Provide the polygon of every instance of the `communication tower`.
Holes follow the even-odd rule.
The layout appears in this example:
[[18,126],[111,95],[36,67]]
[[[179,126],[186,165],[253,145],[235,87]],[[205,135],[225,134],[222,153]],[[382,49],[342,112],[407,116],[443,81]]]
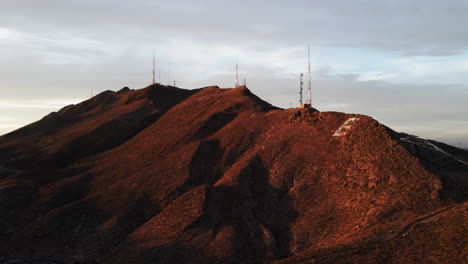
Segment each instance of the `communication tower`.
[[235,87],[238,88],[239,86],[239,78],[238,71],[238,67],[237,58],[236,61],[236,80]]
[[310,54],[310,43],[308,46],[308,101],[309,107],[312,107],[312,96],[311,79],[311,71]]
[[153,48],[153,65],[152,78],[153,76],[152,80],[152,84],[153,84],[157,83],[155,81],[155,51]]
[[303,77],[304,74],[302,73],[300,73],[300,85],[299,96],[300,94],[299,101],[300,105],[304,104],[303,103]]
[[170,86],[171,84],[171,65],[172,64],[168,63],[167,78],[167,85]]
[[310,43],[308,46],[308,70],[307,74],[308,80],[308,88],[307,86],[308,92],[308,96],[304,104],[302,101],[302,87],[303,83],[302,80],[303,74],[301,73],[300,81],[301,85],[300,90],[300,100],[301,104],[300,107],[303,108],[311,108],[312,106],[312,98],[311,79],[311,72],[310,53]]

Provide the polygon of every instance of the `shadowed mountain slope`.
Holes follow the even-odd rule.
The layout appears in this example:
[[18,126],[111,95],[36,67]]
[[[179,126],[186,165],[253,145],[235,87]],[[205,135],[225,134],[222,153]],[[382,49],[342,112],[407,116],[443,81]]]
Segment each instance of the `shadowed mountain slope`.
[[121,144],[158,119],[162,114],[173,106],[197,91],[198,90],[186,90],[173,87],[167,87],[156,84],[143,89],[134,91],[126,87],[117,92],[107,91],[101,93],[90,99],[78,104],[65,107],[59,111],[51,113],[40,120],[6,135],[0,137],[0,157],[6,161],[4,166],[32,169],[40,167],[41,170],[45,168],[58,168],[66,166],[80,158],[98,153]]
[[246,88],[222,89],[215,87],[193,90],[154,85],[144,89],[102,93],[78,105],[69,106],[34,123],[0,138],[0,218],[0,254],[9,260],[23,256],[55,259],[67,263],[365,263],[461,263],[466,253],[460,242],[466,233],[462,223],[466,217],[466,192],[468,173],[467,152],[443,144],[395,132],[368,116],[330,112],[319,112],[314,109],[278,109],[257,97]]

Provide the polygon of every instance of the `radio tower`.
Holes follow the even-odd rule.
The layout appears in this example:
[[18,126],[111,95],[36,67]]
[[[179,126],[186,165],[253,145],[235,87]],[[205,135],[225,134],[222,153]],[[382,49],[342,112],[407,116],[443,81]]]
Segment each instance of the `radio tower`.
[[235,87],[238,88],[239,86],[239,78],[238,71],[238,67],[237,58],[236,61],[236,80]]
[[303,75],[305,74],[301,73],[300,74],[300,87],[299,96],[300,94],[299,101],[301,107],[303,103],[303,77]]
[[153,84],[157,83],[155,81],[155,51],[153,48],[153,69],[152,76],[153,74],[152,84]]
[[170,76],[171,74],[170,63],[168,63],[168,71],[167,75],[168,73],[167,80],[167,85],[170,86]]
[[308,46],[308,103],[312,108],[312,98],[311,81],[311,72],[310,55],[310,43]]

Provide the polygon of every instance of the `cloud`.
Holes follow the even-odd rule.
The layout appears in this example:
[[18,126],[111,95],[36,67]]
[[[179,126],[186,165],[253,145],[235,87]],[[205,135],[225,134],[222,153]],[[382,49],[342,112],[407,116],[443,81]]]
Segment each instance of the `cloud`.
[[[15,108],[22,109],[58,109],[71,104],[75,104],[80,102],[85,99],[33,99],[29,100],[21,99],[15,99],[13,100],[0,100],[0,109],[17,109]],[[6,119],[6,117],[0,117],[0,121]]]
[[309,41],[313,46],[358,47],[395,51],[411,56],[416,55],[443,56],[463,52],[468,46],[468,36],[460,25],[468,24],[468,18],[464,12],[468,7],[468,3],[463,1],[405,1],[401,0],[387,1],[370,1],[360,0],[352,1],[338,0],[326,2],[320,1],[297,1],[285,3],[281,1],[238,1],[234,3],[223,1],[177,1],[173,3],[168,2],[134,1],[94,1],[86,0],[69,3],[59,1],[45,0],[39,3],[36,1],[6,2],[2,6],[0,23],[27,32],[40,32],[45,36],[51,37],[73,35],[94,40],[125,43],[145,40],[157,43],[163,43],[169,40],[225,44],[241,47],[247,44],[260,47],[264,45],[279,46],[297,46]]
[[360,81],[368,81],[385,80],[395,78],[399,76],[398,74],[392,73],[386,73],[379,71],[373,71],[371,72],[366,72],[361,74],[358,79]]
[[11,40],[17,38],[17,37],[19,34],[14,30],[8,28],[0,27],[0,40]]
[[466,74],[468,71],[468,53],[465,52],[456,56],[438,57],[434,57],[420,56],[408,58],[400,58],[390,61],[389,65],[400,70],[402,74],[407,76],[413,80],[418,78],[427,80],[425,82],[450,82],[454,83],[461,82],[468,82],[468,78]]

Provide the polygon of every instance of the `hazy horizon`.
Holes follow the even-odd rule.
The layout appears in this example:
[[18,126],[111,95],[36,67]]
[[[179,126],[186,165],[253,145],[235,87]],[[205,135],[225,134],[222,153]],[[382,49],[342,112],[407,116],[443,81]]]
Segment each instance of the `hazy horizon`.
[[146,87],[152,80],[152,53],[154,47],[156,54],[156,71],[163,84],[176,80],[178,87],[191,89],[211,85],[234,87],[236,59],[239,63],[240,79],[246,78],[249,89],[263,99],[282,108],[298,105],[299,73],[307,71],[307,43],[311,44],[313,104],[319,110],[357,113],[369,115],[395,130],[468,148],[468,37],[463,26],[468,23],[464,10],[468,10],[468,2],[458,1],[352,1],[295,1],[286,3],[278,1],[238,1],[234,3],[225,1],[177,1],[169,3],[160,3],[152,1],[88,1],[71,2],[46,0],[42,1],[0,1],[0,135],[13,131],[69,104],[77,103],[105,90],[118,90],[125,86],[135,89]]

